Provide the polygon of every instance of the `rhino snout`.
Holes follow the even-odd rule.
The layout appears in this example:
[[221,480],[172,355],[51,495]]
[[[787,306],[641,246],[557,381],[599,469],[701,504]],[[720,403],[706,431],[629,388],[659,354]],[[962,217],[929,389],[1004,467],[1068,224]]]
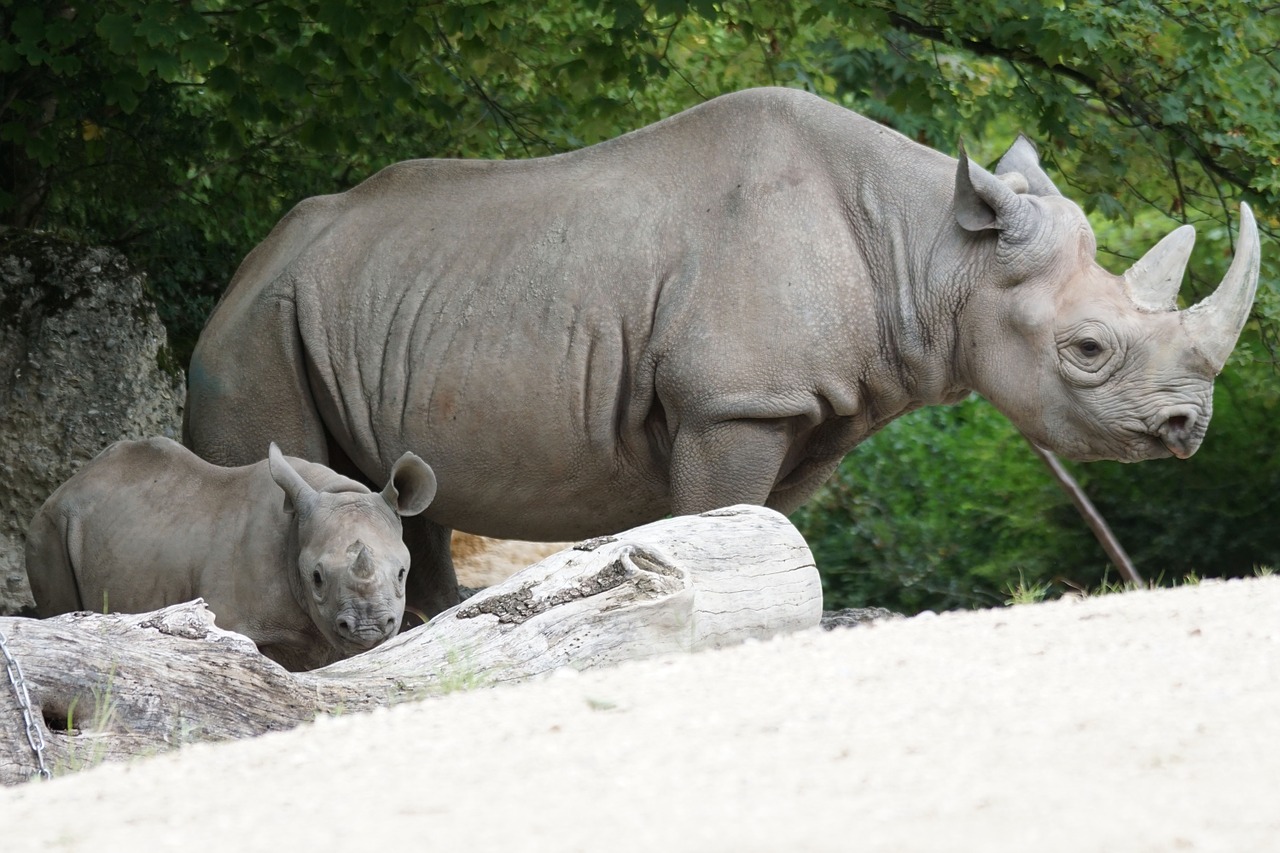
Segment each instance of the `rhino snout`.
[[395,634],[399,626],[400,619],[390,611],[382,611],[377,613],[363,616],[352,613],[342,613],[335,619],[334,626],[335,632],[344,642],[361,649],[372,648]]
[[1172,454],[1180,459],[1186,459],[1196,452],[1204,436],[1204,425],[1197,409],[1191,406],[1178,406],[1166,409],[1161,412],[1152,431]]

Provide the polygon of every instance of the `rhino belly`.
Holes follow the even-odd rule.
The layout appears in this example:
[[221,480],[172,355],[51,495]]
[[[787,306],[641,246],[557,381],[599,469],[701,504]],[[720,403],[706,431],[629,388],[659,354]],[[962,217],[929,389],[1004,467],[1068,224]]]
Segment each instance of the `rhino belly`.
[[538,539],[570,539],[612,532],[662,517],[669,510],[667,472],[650,453],[634,454],[627,448],[644,444],[643,436],[629,436],[618,429],[605,403],[584,411],[582,392],[573,393],[553,382],[529,382],[527,391],[518,394],[519,370],[495,377],[482,401],[457,400],[448,390],[437,388],[431,408],[418,408],[416,417],[405,418],[405,448],[424,447],[440,481],[440,491],[427,516],[450,527],[501,538]]
[[636,401],[625,356],[599,342],[578,346],[571,342],[517,349],[495,329],[487,339],[473,341],[464,351],[415,357],[397,392],[378,395],[385,405],[370,412],[367,427],[357,424],[347,438],[366,459],[356,463],[363,470],[387,468],[405,450],[414,450],[433,466],[441,487],[427,515],[434,521],[458,529],[501,538],[566,539],[611,532],[661,517],[669,507],[665,458],[651,447],[645,427],[645,403]]

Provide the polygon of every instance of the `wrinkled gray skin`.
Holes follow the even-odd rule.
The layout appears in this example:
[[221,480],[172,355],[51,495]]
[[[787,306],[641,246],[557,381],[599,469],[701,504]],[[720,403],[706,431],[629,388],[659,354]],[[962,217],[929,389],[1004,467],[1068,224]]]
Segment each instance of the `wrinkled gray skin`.
[[198,342],[190,372],[187,441],[199,454],[223,464],[249,463],[271,435],[289,450],[374,482],[410,447],[434,460],[441,492],[426,517],[405,526],[415,561],[408,596],[433,612],[453,601],[448,528],[501,537],[565,539],[612,532],[658,518],[748,501],[789,512],[811,495],[848,451],[889,421],[920,406],[956,402],[976,389],[1036,442],[1071,458],[1137,460],[1194,453],[1210,418],[1212,385],[1247,316],[1257,278],[1257,229],[1244,209],[1237,261],[1217,294],[1191,311],[1172,311],[1193,234],[1179,228],[1123,277],[1096,265],[1094,236],[1080,209],[1057,192],[1026,139],[1016,142],[993,173],[926,148],[852,112],[800,92],[768,88],[727,95],[615,140],[555,157],[517,162],[413,161],[391,166],[348,192],[305,200],[248,256]]
[[410,555],[402,540],[401,516],[412,516],[428,506],[435,492],[435,474],[420,458],[407,453],[392,466],[386,488],[379,494],[321,465],[284,457],[272,443],[268,459],[241,468],[215,468],[172,440],[157,438],[113,444],[53,493],[34,518],[28,532],[27,569],[40,617],[86,609],[140,613],[203,596],[220,627],[249,636],[264,654],[292,670],[311,669],[373,647],[397,633],[405,607],[404,588]]

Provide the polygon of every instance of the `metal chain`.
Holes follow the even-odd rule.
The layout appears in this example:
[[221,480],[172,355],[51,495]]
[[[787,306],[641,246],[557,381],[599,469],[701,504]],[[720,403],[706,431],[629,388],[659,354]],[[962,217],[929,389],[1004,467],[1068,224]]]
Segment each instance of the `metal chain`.
[[4,658],[8,677],[23,717],[27,739],[35,756],[40,777],[46,779],[52,778],[52,774],[46,766],[43,752],[45,745],[41,728],[36,723],[31,707],[28,690],[19,665],[7,646],[4,633],[0,630],[0,653]]

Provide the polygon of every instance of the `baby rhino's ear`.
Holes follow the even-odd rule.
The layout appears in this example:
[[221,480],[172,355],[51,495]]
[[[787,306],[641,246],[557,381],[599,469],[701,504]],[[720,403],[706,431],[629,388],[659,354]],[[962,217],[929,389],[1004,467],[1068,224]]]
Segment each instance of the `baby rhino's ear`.
[[285,497],[283,508],[286,513],[306,513],[316,500],[316,492],[302,477],[301,475],[283,455],[273,441],[269,446],[268,463],[271,475],[276,484],[283,490]]
[[435,497],[437,490],[437,481],[433,469],[413,452],[405,452],[392,468],[390,478],[381,494],[390,507],[400,516],[414,516],[425,510]]

